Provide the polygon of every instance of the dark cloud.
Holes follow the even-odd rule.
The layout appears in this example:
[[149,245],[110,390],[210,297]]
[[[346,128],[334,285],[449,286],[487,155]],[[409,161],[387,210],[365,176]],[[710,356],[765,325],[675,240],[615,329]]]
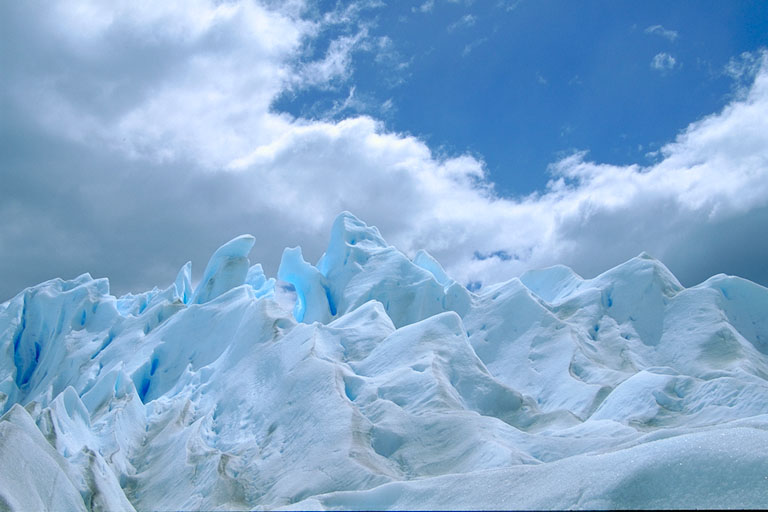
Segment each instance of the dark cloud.
[[263,262],[267,271],[274,275],[283,247],[309,242],[308,253],[319,257],[321,246],[311,246],[312,239],[302,240],[302,226],[289,227],[290,221],[281,217],[281,213],[258,203],[258,184],[252,174],[216,173],[204,172],[192,162],[154,163],[144,160],[133,160],[114,150],[99,150],[41,132],[8,109],[0,124],[0,150],[3,156],[2,186],[0,190],[0,214],[4,220],[0,227],[0,296],[4,300],[26,287],[54,277],[72,278],[87,271],[95,277],[109,277],[114,293],[121,294],[169,284],[185,261],[192,260],[194,275],[199,277],[209,257],[218,246],[241,233],[254,233],[258,241],[252,259]]

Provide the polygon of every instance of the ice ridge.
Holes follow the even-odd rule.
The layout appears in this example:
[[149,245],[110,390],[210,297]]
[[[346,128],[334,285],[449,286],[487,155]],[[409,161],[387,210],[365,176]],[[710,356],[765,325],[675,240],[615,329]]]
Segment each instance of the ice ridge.
[[590,280],[559,265],[472,292],[453,280],[430,254],[420,250],[412,260],[347,211],[334,221],[327,250],[315,265],[305,260],[300,248],[286,248],[276,277],[296,288],[296,306],[288,311],[275,299],[276,280],[247,258],[257,240],[248,234],[233,239],[214,252],[197,287],[191,284],[191,263],[185,264],[169,287],[116,298],[110,294],[108,281],[85,274],[69,281],[55,279],[27,289],[0,306],[0,510],[138,510],[365,509],[768,508],[768,289],[736,277],[720,275],[686,289],[663,264],[644,253]]

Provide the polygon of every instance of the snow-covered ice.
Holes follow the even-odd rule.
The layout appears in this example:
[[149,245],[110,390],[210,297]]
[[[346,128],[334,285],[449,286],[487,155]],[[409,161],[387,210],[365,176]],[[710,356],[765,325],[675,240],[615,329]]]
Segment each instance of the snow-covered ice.
[[276,300],[276,281],[247,259],[257,239],[245,234],[225,244],[212,255],[198,287],[192,287],[189,262],[169,287],[117,298],[110,295],[108,281],[84,275],[70,281],[57,279],[26,289],[0,307],[0,510],[308,509],[768,508],[768,289],[736,277],[721,275],[685,289],[662,263],[644,254],[589,280],[560,265],[471,292],[453,280],[430,254],[420,250],[412,260],[385,242],[378,230],[345,212],[335,220],[327,250],[315,266],[305,260],[299,247],[285,250],[277,278],[295,286],[297,302],[291,310]]

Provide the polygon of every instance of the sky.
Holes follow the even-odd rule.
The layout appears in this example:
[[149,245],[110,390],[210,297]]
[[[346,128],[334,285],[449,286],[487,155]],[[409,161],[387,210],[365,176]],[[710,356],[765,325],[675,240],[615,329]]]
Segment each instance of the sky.
[[379,228],[386,240],[411,256],[422,247],[434,255],[457,281],[477,287],[518,276],[526,270],[562,263],[589,278],[645,251],[664,262],[687,287],[720,272],[768,283],[768,2],[615,2],[423,0],[410,2],[350,1],[114,1],[0,2],[0,301],[51,277],[72,278],[84,272],[108,278],[116,295],[170,285],[182,264],[191,259],[194,277],[199,278],[212,251],[235,236],[251,232],[258,240],[250,258],[274,276],[284,247],[301,245],[306,258],[315,262],[325,249],[332,220],[345,209]]

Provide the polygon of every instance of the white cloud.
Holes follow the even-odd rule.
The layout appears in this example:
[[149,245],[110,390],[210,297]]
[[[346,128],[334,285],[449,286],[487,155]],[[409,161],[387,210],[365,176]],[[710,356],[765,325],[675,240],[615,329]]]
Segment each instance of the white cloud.
[[413,12],[418,12],[427,13],[432,11],[434,7],[435,1],[433,0],[427,0],[418,7],[411,8]]
[[508,12],[514,11],[521,4],[523,0],[501,0],[497,2],[497,7],[505,10]]
[[[427,0],[418,6],[411,8],[411,12],[429,13],[433,11],[436,3],[435,0]],[[467,6],[471,6],[475,0],[446,0],[450,3],[457,4],[463,4]]]
[[651,67],[656,70],[663,71],[661,72],[672,70],[677,64],[676,59],[671,55],[665,52],[661,52],[654,56],[651,62]]
[[477,20],[475,16],[471,14],[466,14],[459,19],[455,22],[448,25],[447,30],[450,32],[460,28],[469,27],[473,26]]
[[731,58],[724,68],[722,72],[733,80],[734,97],[738,98],[744,98],[748,93],[757,73],[762,69],[765,52],[744,52],[738,56]]
[[[294,9],[283,11],[269,10],[248,2],[221,4],[201,1],[171,9],[167,3],[158,9],[153,3],[126,2],[113,8],[102,2],[67,2],[39,15],[30,7],[23,15],[38,21],[37,59],[49,62],[49,71],[35,70],[35,62],[22,62],[9,88],[14,100],[52,132],[93,144],[119,148],[134,157],[148,157],[161,160],[185,158],[195,159],[203,166],[220,167],[267,135],[265,122],[272,128],[283,124],[281,117],[268,114],[270,102],[296,75],[290,64],[303,39],[311,34],[314,26],[295,17]],[[315,84],[343,73],[344,59],[335,54],[323,60],[311,77]],[[65,14],[73,19],[71,26],[60,20]]]
[[662,25],[654,25],[646,28],[644,32],[648,34],[656,35],[667,39],[674,42],[679,35],[677,31],[672,30],[664,28]]
[[489,41],[487,37],[482,37],[471,42],[466,45],[465,46],[462,51],[462,57],[466,57],[478,47]]
[[323,59],[303,64],[294,78],[297,88],[322,86],[338,79],[343,81],[349,78],[351,73],[352,53],[355,49],[359,48],[361,44],[367,37],[367,30],[364,29],[352,36],[342,36],[332,41]]
[[[717,113],[691,124],[661,150],[659,162],[650,166],[616,166],[589,161],[584,151],[554,163],[548,189],[521,199],[498,198],[482,161],[472,156],[440,158],[418,137],[388,131],[380,121],[363,115],[338,121],[297,119],[270,110],[271,101],[290,85],[303,42],[319,29],[290,11],[271,10],[255,5],[225,4],[237,16],[200,2],[212,22],[187,21],[187,12],[165,14],[162,23],[174,26],[153,54],[159,63],[142,60],[146,29],[142,24],[111,24],[94,15],[96,26],[53,37],[47,28],[26,27],[13,37],[39,36],[34,62],[51,62],[50,74],[31,67],[29,58],[9,63],[7,78],[14,107],[0,124],[9,133],[23,125],[24,143],[47,142],[29,149],[23,168],[4,164],[0,214],[15,221],[0,228],[0,271],[8,283],[15,277],[13,268],[35,268],[68,276],[86,270],[116,278],[118,291],[171,281],[174,268],[193,256],[198,273],[215,246],[242,232],[252,232],[259,240],[252,256],[274,274],[283,247],[301,243],[310,259],[321,255],[333,217],[344,208],[379,227],[388,240],[412,255],[418,248],[427,248],[461,281],[497,282],[531,268],[562,262],[590,275],[646,250],[669,263],[682,279],[697,280],[708,272],[752,269],[731,261],[722,243],[724,224],[735,223],[739,229],[728,229],[728,250],[739,251],[742,262],[767,250],[761,237],[768,213],[768,63],[764,53],[750,91]],[[159,14],[138,13],[127,18],[156,20]],[[251,29],[266,19],[271,27],[266,33]],[[89,38],[86,45],[58,44],[71,39]],[[60,259],[56,246],[74,240]],[[701,258],[702,249],[722,257]],[[341,64],[328,78],[345,74]],[[510,256],[477,259],[474,254]],[[738,244],[753,244],[747,252]],[[356,100],[351,87],[348,101]]]

